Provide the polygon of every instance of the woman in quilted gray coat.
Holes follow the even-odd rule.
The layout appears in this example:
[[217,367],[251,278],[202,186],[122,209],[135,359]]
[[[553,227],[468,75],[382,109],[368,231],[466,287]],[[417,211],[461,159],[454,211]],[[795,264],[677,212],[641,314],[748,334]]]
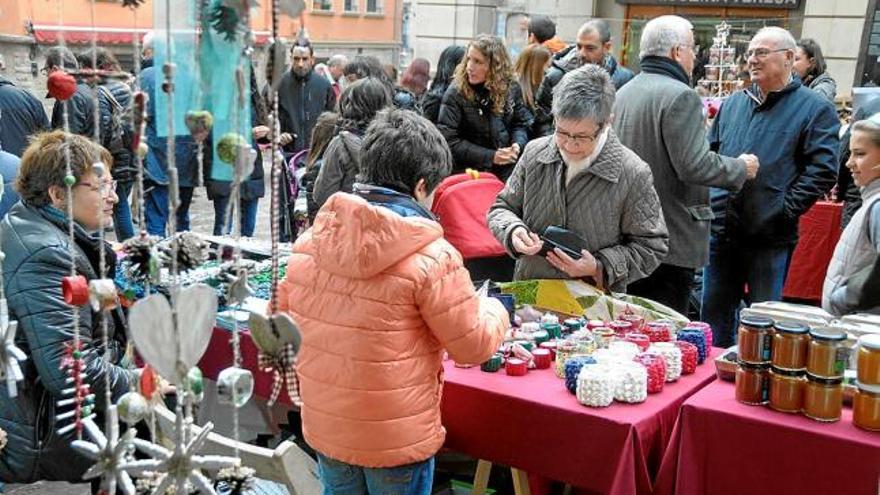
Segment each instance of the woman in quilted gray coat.
[[[5,386],[0,388],[0,427],[8,436],[8,443],[0,452],[0,478],[3,482],[26,483],[42,480],[81,482],[82,475],[93,462],[73,450],[69,445],[76,437],[75,429],[62,435],[56,430],[65,424],[56,422],[56,415],[68,411],[55,405],[66,387],[67,372],[60,366],[74,337],[73,316],[78,318],[84,364],[83,379],[96,399],[97,424],[103,424],[104,392],[108,385],[114,402],[127,392],[136,374],[120,366],[125,346],[125,321],[120,309],[110,312],[107,328],[108,345],[104,346],[100,313],[93,312],[89,304],[74,308],[64,302],[61,279],[70,275],[72,260],[77,274],[88,279],[113,278],[115,255],[106,243],[102,243],[92,234],[103,227],[101,220],[112,220],[113,206],[118,200],[110,173],[111,158],[109,152],[82,136],[55,131],[36,136],[24,153],[16,185],[21,199],[0,223],[0,236],[5,257],[3,271],[10,318],[18,322],[15,343],[29,358],[21,364],[24,380],[18,383],[17,395],[12,397]],[[69,154],[75,182],[72,191],[75,242],[72,247],[68,236],[67,195],[65,183],[65,154]],[[105,250],[108,272],[104,278],[99,274],[100,250]],[[92,164],[97,155],[107,166],[103,174]]]
[[[488,222],[494,235],[517,260],[515,279],[560,278],[584,279],[600,287],[617,292],[625,292],[627,284],[649,275],[668,251],[668,234],[650,168],[633,152],[621,144],[610,125],[615,91],[607,72],[598,66],[588,65],[565,75],[554,92],[553,111],[556,122],[555,134],[529,142],[506,185],[489,211]],[[583,240],[586,247],[577,260],[556,248],[541,256],[543,242],[539,236],[550,226],[558,226],[574,232]]]

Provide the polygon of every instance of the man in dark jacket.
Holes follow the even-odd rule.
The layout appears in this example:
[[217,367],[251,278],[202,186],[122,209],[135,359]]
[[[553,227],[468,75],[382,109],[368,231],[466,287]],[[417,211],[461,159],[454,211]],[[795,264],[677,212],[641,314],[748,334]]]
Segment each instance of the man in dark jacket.
[[753,152],[761,162],[761,172],[737,194],[715,188],[711,192],[714,215],[709,264],[704,273],[702,319],[712,326],[716,345],[723,347],[732,345],[738,308],[748,285],[748,302],[780,300],[791,253],[798,238],[798,220],[814,203],[833,187],[837,173],[839,122],[833,105],[825,98],[803,86],[791,73],[796,43],[789,32],[776,26],[760,29],[751,42],[746,56],[753,86],[728,98],[717,115],[709,136],[710,145],[716,152],[729,156]]
[[537,109],[535,127],[541,135],[549,135],[553,130],[552,108],[553,96],[553,89],[565,74],[587,63],[603,66],[609,74],[616,89],[620,89],[625,84],[634,77],[633,72],[623,66],[619,66],[612,54],[612,41],[609,27],[607,22],[601,19],[592,19],[581,26],[577,35],[577,43],[557,53],[553,59],[536,94]]
[[[51,128],[56,129],[65,129],[64,112],[67,107],[67,130],[72,133],[91,138],[95,136],[95,119],[94,114],[95,110],[93,90],[83,79],[77,79],[77,85],[75,93],[66,103],[57,99],[54,105],[51,120]],[[53,47],[48,50],[43,71],[48,77],[60,70],[76,70],[80,68],[73,53],[65,47]]]
[[310,147],[311,132],[319,115],[325,111],[331,111],[335,108],[336,98],[330,83],[326,78],[315,73],[313,67],[315,62],[312,48],[308,39],[298,38],[291,49],[291,69],[282,77],[278,91],[280,123],[282,133],[281,140],[285,150],[290,153],[295,153]]
[[29,136],[48,129],[49,123],[46,113],[40,101],[30,92],[16,86],[12,81],[0,76],[0,145],[7,152],[20,157],[27,145]]
[[630,285],[627,292],[660,302],[683,314],[687,314],[691,288],[696,270],[708,263],[709,233],[711,215],[708,186],[737,190],[758,172],[758,162],[754,155],[742,155],[738,158],[724,157],[710,151],[705,132],[701,100],[689,84],[695,58],[692,24],[684,18],[669,15],[653,19],[643,29],[640,49],[641,73],[618,92],[614,110],[615,120],[614,127],[622,143],[646,161],[651,168],[669,232],[669,253],[658,268],[649,276]]

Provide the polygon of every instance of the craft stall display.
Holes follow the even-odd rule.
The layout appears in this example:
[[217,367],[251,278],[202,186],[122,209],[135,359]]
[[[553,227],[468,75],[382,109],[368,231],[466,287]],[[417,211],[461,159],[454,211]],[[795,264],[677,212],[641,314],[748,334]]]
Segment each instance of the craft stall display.
[[[109,278],[107,254],[101,248],[97,278],[88,282],[72,261],[61,288],[65,302],[71,307],[72,339],[64,344],[62,366],[67,374],[67,387],[55,406],[58,435],[73,435],[72,448],[95,463],[84,475],[85,480],[100,479],[100,494],[189,493],[245,493],[257,475],[286,483],[292,493],[309,493],[317,489],[314,461],[303,461],[286,441],[276,452],[243,444],[238,437],[238,410],[253,396],[253,373],[242,366],[237,320],[232,319],[232,363],[219,372],[217,390],[219,403],[228,405],[233,417],[233,439],[227,439],[212,432],[212,423],[194,426],[193,409],[204,396],[203,374],[197,366],[210,342],[220,301],[226,308],[239,308],[252,293],[248,274],[270,271],[261,287],[270,304],[265,313],[251,314],[249,326],[256,334],[268,361],[294,361],[299,345],[299,331],[288,317],[277,314],[276,296],[281,258],[275,217],[269,259],[261,263],[244,260],[238,235],[218,249],[218,261],[206,266],[208,243],[196,235],[177,231],[175,216],[170,215],[167,239],[151,237],[143,230],[123,245],[122,275],[115,281]],[[257,6],[256,0],[197,0],[173,3],[168,0],[154,2],[152,16],[157,34],[155,42],[156,91],[148,95],[135,79],[131,112],[133,135],[131,146],[138,172],[135,193],[139,207],[139,225],[144,228],[144,159],[149,150],[145,134],[149,108],[159,137],[167,140],[168,209],[175,212],[179,204],[175,140],[190,139],[197,145],[199,162],[207,152],[215,155],[212,178],[232,182],[231,216],[236,233],[240,230],[239,186],[253,169],[255,153],[246,137],[251,132],[249,75],[254,38],[249,26],[250,11]],[[96,348],[84,343],[79,322],[81,312],[90,311],[101,316],[104,349],[107,343],[109,313],[122,305],[128,308],[128,354],[143,362],[129,392],[113,401],[108,374],[94,379],[84,373],[86,359],[97,359]],[[20,363],[28,357],[15,345],[16,322],[10,320],[2,284],[2,258],[0,253],[0,377],[13,397],[22,379]],[[128,80],[129,73],[72,69],[55,72],[48,83],[50,95],[64,104],[64,130],[69,130],[66,108],[78,78],[92,87],[92,105],[99,108],[99,84],[106,79]],[[281,162],[277,93],[271,91],[272,213],[276,213]],[[277,40],[280,13],[297,16],[305,6],[298,0],[272,0],[272,40]],[[276,88],[283,66],[283,47],[274,42],[270,83]],[[77,181],[68,155],[64,182],[68,199]],[[73,203],[68,201],[66,213],[71,249],[75,249]],[[142,0],[124,0],[121,5],[137,19]],[[149,424],[150,438],[138,438],[134,425],[144,420]],[[96,156],[91,169],[100,177],[110,172]],[[163,395],[170,392],[176,397],[173,413],[165,409]],[[93,380],[106,380],[103,397],[95,397]],[[136,72],[140,72],[140,47],[136,36],[133,48]],[[254,462],[263,473],[244,465],[243,458]],[[90,2],[93,32],[96,0]],[[100,126],[96,125],[94,139],[101,143]],[[94,57],[98,34],[91,36]],[[293,471],[308,479],[292,480]],[[99,242],[104,243],[104,230],[99,228]],[[0,431],[0,441],[6,442],[5,432]],[[63,28],[58,43],[64,46]],[[206,146],[213,135],[214,148]]]

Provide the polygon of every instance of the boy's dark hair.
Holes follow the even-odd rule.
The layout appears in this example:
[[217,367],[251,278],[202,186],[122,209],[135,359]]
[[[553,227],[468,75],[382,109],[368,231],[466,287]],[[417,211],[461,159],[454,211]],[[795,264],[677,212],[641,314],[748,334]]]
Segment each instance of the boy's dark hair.
[[537,15],[530,18],[528,25],[528,33],[534,35],[538,43],[542,43],[554,37],[556,33],[556,25],[549,17],[542,15]]
[[387,80],[387,75],[384,70],[380,61],[377,57],[369,55],[357,55],[343,67],[343,74],[347,77],[350,75],[355,75],[357,79],[361,79],[371,77],[379,79],[384,81]]
[[311,44],[309,39],[304,37],[298,37],[293,43],[290,49],[292,52],[296,47],[308,48],[310,56],[314,56],[313,48]]
[[391,105],[393,101],[393,97],[388,85],[375,77],[368,77],[354,82],[345,88],[342,93],[338,105],[338,110],[341,122],[339,126],[343,129],[355,131],[361,133],[366,129],[370,122],[379,111]]
[[57,46],[51,48],[46,52],[45,67],[50,68],[56,67],[65,70],[78,69],[79,67],[77,60],[72,51],[65,47]]
[[387,109],[378,113],[368,128],[364,138],[361,152],[359,182],[393,189],[399,192],[411,195],[420,179],[425,179],[427,193],[432,192],[443,179],[449,175],[452,169],[452,156],[445,139],[431,122],[412,111],[407,110]]

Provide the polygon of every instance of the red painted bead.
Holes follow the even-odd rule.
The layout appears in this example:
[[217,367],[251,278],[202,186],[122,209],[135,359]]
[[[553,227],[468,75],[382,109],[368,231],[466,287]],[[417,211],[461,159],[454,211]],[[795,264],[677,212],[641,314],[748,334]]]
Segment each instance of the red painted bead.
[[65,101],[71,98],[76,92],[77,83],[74,77],[67,73],[59,69],[48,76],[47,85],[48,92],[51,97],[61,101]]
[[67,304],[75,306],[80,306],[89,303],[89,291],[88,282],[84,276],[77,275],[75,276],[69,276],[62,278],[62,290],[64,299]]

